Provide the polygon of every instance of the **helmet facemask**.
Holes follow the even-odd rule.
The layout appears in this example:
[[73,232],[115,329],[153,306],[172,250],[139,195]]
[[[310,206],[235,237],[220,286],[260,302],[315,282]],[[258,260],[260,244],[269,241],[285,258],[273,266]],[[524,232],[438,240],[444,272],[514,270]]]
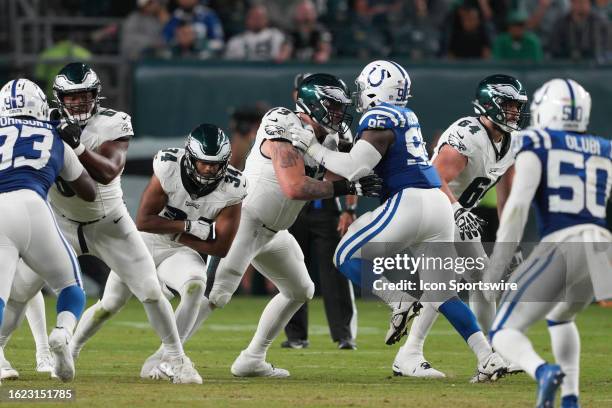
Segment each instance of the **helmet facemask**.
[[[79,90],[68,92],[54,91],[55,96],[55,100],[59,107],[62,114],[68,121],[84,126],[87,122],[96,112],[100,98],[97,89],[90,89],[86,90]],[[65,100],[69,98],[69,102]]]
[[505,132],[508,133],[521,130],[528,126],[530,114],[529,115],[527,102],[518,101],[501,97],[497,97],[492,99],[496,105],[497,114],[488,118],[492,121]]
[[[185,155],[182,161],[182,166],[186,175],[190,182],[189,192],[199,197],[207,194],[213,191],[224,178],[229,164],[229,160],[231,156],[231,150],[228,150],[226,154],[214,160],[203,157],[202,153],[198,154],[196,146],[200,143],[189,135],[185,149]],[[210,174],[203,174],[198,171],[198,162],[209,164],[214,164],[218,165],[217,172]]]

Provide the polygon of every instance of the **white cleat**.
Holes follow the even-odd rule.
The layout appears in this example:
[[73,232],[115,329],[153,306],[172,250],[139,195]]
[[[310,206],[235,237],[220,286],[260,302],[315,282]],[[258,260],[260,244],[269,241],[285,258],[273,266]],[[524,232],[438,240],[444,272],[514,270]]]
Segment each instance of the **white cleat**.
[[392,367],[394,376],[405,376],[421,378],[445,378],[446,376],[444,373],[432,367],[429,362],[425,360],[423,356],[405,361],[395,360]]
[[392,345],[399,341],[403,336],[407,334],[409,322],[416,316],[417,316],[421,308],[423,307],[421,303],[416,301],[414,302],[401,302],[398,306],[393,309],[390,321],[390,327],[386,334],[385,341],[386,345]]
[[153,371],[159,366],[162,361],[163,355],[163,349],[161,346],[157,351],[146,359],[141,369],[140,377],[145,379],[149,378],[156,379],[163,379],[165,378],[158,377]]
[[491,381],[492,382],[496,381],[500,378],[504,377],[507,373],[508,369],[507,365],[498,353],[494,352],[483,361],[478,363],[477,372],[473,378],[469,381],[472,383],[479,383]]
[[49,337],[49,346],[54,359],[54,372],[61,381],[66,382],[74,380],[75,374],[75,369],[73,357],[69,345],[72,336],[66,329],[55,327],[52,331]]
[[290,377],[290,372],[284,369],[275,367],[271,364],[264,361],[258,358],[255,358],[247,354],[246,351],[242,351],[231,367],[231,373],[237,377],[275,377],[279,378]]
[[[174,384],[202,384],[203,382],[202,378],[194,367],[194,365],[188,357],[184,355],[184,356],[172,359],[164,359],[156,368],[151,371],[152,378],[156,379],[162,379],[166,378],[171,379]],[[153,377],[153,375],[159,375],[158,378]]]
[[37,354],[36,358],[37,362],[36,371],[42,373],[49,373],[52,378],[58,378],[54,371],[54,361],[53,357],[50,352],[45,353]]
[[4,359],[3,358],[1,362],[0,360],[0,380],[16,380],[20,377],[18,371],[13,368],[8,360]]

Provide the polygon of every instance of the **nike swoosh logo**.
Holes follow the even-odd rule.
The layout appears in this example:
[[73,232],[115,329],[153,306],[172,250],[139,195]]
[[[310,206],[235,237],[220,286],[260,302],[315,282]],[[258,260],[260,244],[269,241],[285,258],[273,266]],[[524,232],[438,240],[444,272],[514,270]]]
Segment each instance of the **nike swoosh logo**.
[[278,122],[278,119],[274,119],[270,118],[269,120],[274,122]]
[[112,221],[116,224],[123,218],[123,216],[122,216],[117,219]]

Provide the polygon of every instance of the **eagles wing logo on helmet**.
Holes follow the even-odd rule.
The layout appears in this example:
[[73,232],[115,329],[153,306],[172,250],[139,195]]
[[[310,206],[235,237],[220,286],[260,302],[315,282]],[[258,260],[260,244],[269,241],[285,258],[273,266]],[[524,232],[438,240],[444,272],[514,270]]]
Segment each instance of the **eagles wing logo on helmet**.
[[330,86],[314,85],[314,88],[318,95],[333,99],[341,103],[346,104],[351,104],[351,99],[346,96],[345,92],[341,88]]
[[[507,84],[490,84],[489,88],[499,94],[499,96],[505,97],[509,99],[518,100],[522,100],[524,95],[521,95],[517,89],[511,85]],[[526,100],[526,96],[524,99]]]

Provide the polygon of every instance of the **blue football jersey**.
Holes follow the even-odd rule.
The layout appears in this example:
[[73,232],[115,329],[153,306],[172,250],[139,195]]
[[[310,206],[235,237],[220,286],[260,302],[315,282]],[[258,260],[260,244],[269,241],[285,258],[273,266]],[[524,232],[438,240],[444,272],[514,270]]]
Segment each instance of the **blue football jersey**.
[[0,193],[24,189],[29,189],[38,193],[46,201],[49,189],[64,166],[64,145],[56,130],[50,123],[36,120],[19,119],[6,117],[0,117]]
[[383,181],[383,199],[409,187],[427,189],[441,187],[441,181],[435,168],[431,165],[421,133],[419,122],[414,112],[407,108],[394,106],[385,102],[366,111],[360,120],[357,132],[356,141],[360,138],[364,130],[373,130],[388,129],[393,131],[395,140],[381,160],[373,170]]
[[515,153],[518,154],[523,151],[531,151],[536,154],[542,164],[542,176],[534,200],[539,230],[541,237],[564,228],[582,224],[594,224],[605,227],[606,207],[612,184],[612,156],[610,140],[592,135],[546,129],[530,129],[519,134],[513,140]]

